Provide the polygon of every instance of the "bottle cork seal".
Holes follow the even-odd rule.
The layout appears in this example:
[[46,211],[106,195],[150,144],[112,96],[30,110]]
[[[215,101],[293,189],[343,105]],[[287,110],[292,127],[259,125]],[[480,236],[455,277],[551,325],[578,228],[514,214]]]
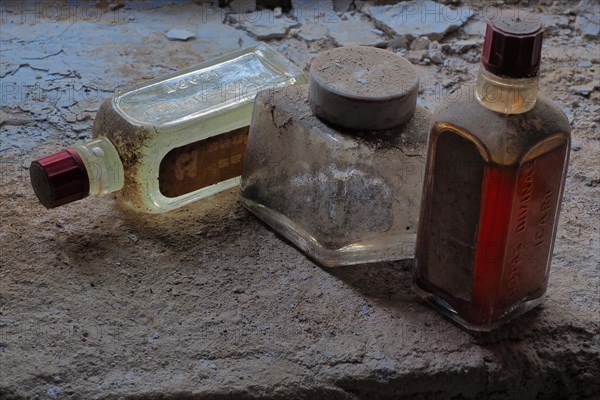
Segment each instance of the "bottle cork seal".
[[87,197],[89,193],[89,180],[87,170],[83,161],[76,151],[69,148],[42,158],[32,162],[30,166],[30,180],[35,193],[41,203],[48,209],[53,208]]
[[392,128],[400,125],[409,120],[415,111],[419,81],[416,69],[409,61],[391,51],[365,46],[348,46],[328,50],[315,57],[310,68],[309,101],[311,109],[315,115],[332,124],[340,127],[358,130],[379,130]]
[[498,75],[507,76],[515,78],[523,78],[536,75],[540,66],[543,35],[543,25],[539,17],[517,10],[502,10],[501,15],[487,23],[481,59],[482,64],[486,70]]

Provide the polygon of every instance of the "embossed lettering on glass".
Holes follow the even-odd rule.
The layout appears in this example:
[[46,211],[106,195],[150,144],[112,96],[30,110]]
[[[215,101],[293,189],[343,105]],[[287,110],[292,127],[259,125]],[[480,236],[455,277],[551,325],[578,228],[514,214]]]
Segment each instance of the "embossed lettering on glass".
[[549,271],[570,146],[570,125],[564,113],[547,97],[538,93],[538,74],[542,44],[543,29],[539,20],[518,18],[518,11],[503,10],[501,18],[489,23],[487,27],[482,58],[482,66],[477,79],[474,98],[449,99],[435,111],[429,139],[426,177],[419,225],[413,290],[456,322],[472,330],[490,330],[518,316],[542,302],[547,288]]
[[89,196],[116,192],[118,201],[131,209],[144,212],[159,213],[179,207],[237,185],[241,171],[254,97],[259,90],[277,88],[307,82],[303,72],[264,43],[254,46],[124,90],[102,104],[97,114],[93,128],[94,139],[33,162],[31,168],[32,185],[40,200],[48,209]]

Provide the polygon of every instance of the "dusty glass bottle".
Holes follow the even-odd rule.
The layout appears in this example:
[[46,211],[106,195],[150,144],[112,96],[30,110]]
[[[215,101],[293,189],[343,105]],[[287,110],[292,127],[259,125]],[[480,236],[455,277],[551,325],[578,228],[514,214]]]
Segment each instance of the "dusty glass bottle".
[[481,68],[478,75],[473,98],[465,91],[442,104],[435,112],[429,139],[427,166],[416,251],[413,290],[459,324],[471,330],[490,330],[534,307],[542,301],[546,288],[570,146],[570,127],[567,117],[550,99],[538,93],[538,73],[541,55],[543,29],[539,20],[518,18],[518,12],[504,10],[501,17],[489,23],[486,29]]
[[116,192],[118,201],[133,210],[151,213],[165,212],[232,187],[238,184],[251,116],[253,100],[258,90],[308,82],[304,73],[282,56],[262,42],[255,46],[232,53],[157,79],[151,80],[117,93],[101,105],[93,126],[93,140],[34,161],[30,169],[31,180],[35,193],[44,206],[52,208],[92,195],[97,196]]
[[413,256],[426,147],[426,138],[430,120],[430,112],[416,104],[419,79],[414,66],[398,55],[385,50],[360,46],[333,49],[320,54],[314,59],[310,69],[310,85],[288,87],[280,90],[259,92],[256,100],[242,176],[240,200],[248,209],[322,265],[336,266],[408,258]]

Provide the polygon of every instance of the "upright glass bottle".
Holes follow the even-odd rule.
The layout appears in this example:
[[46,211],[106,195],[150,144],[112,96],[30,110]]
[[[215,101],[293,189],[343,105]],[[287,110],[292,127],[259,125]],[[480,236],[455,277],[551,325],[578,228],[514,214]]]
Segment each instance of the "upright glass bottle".
[[477,78],[474,98],[469,97],[463,88],[455,98],[447,100],[434,114],[429,140],[425,182],[417,240],[413,290],[452,319],[469,329],[490,330],[540,304],[546,290],[560,203],[566,173],[570,144],[570,127],[567,117],[550,99],[538,93],[538,73],[541,54],[543,30],[540,21],[520,19],[517,13],[504,11],[502,17],[487,24],[482,57],[482,65]]
[[37,196],[44,206],[52,208],[92,195],[97,196],[115,192],[120,203],[137,211],[152,213],[162,213],[235,186],[239,182],[254,98],[259,90],[307,83],[304,72],[262,42],[255,46],[232,53],[183,70],[124,90],[102,104],[97,114],[93,128],[93,140],[34,161],[30,168],[31,182]]

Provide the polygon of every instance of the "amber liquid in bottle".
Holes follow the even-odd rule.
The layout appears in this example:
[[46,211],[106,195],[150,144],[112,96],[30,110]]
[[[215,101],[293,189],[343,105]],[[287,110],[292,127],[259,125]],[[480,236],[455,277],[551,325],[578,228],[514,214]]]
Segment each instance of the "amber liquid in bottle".
[[[498,101],[487,108],[486,98],[461,99],[443,105],[434,115],[434,123],[430,136],[415,263],[414,290],[452,319],[472,330],[489,330],[525,312],[541,302],[547,286],[549,269],[570,144],[569,124],[563,113],[547,98],[537,94],[537,78],[528,80],[520,80],[519,85],[533,85],[534,100],[528,104],[517,101],[524,87],[517,88],[509,105],[514,113],[497,112]],[[484,71],[484,80],[502,80]]]

